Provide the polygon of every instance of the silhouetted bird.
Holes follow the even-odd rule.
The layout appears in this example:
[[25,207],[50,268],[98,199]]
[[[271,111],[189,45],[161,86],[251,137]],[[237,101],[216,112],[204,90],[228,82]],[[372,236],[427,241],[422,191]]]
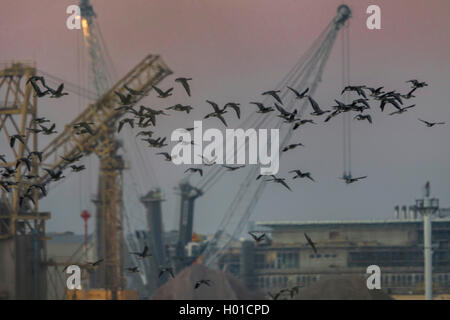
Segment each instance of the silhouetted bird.
[[311,177],[310,172],[304,172],[304,173],[299,170],[292,170],[288,172],[292,173],[292,172],[296,173],[296,176],[293,177],[293,179],[302,178],[307,178],[311,180],[312,181],[316,181]]
[[250,102],[250,104],[253,104],[257,106],[259,110],[255,112],[258,113],[267,113],[275,110],[271,107],[265,107],[263,103],[257,102]]
[[363,115],[359,114],[360,115],[356,115],[354,118],[354,119],[361,120],[366,120],[370,123],[372,123],[372,119],[370,115],[366,114],[367,115]]
[[168,90],[164,91],[157,87],[156,86],[152,86],[155,90],[156,91],[157,91],[159,99],[160,98],[166,98],[172,95],[173,88],[169,88]]
[[194,289],[198,289],[202,284],[209,286],[210,286],[211,280],[204,279],[197,281],[195,284]]
[[15,144],[16,139],[17,140],[21,142],[23,144],[25,144],[24,137],[25,139],[25,136],[17,134],[15,134],[10,137],[10,147],[13,148]]
[[426,124],[427,127],[433,127],[435,125],[442,125],[446,123],[447,122],[429,122],[421,119],[417,119],[420,121]]
[[315,254],[317,254],[317,250],[315,244],[311,239],[305,232],[304,235],[308,243],[312,248]]
[[176,82],[181,83],[185,90],[189,97],[191,95],[190,87],[188,81],[192,80],[192,78],[188,78],[180,77],[173,80]]
[[214,112],[208,114],[203,118],[206,119],[212,117],[216,117],[222,121],[227,128],[227,124],[224,118],[223,119],[223,114],[224,114],[228,111],[225,111],[225,107],[221,109],[220,109],[216,103],[208,100],[205,101],[210,104],[213,107],[214,111]]
[[290,187],[289,187],[285,181],[287,179],[283,178],[278,178],[274,175],[272,175],[272,179],[266,180],[265,181],[271,182],[275,182],[281,184],[285,187],[290,191],[292,191]]
[[304,91],[300,93],[296,90],[291,87],[287,86],[288,90],[289,89],[295,94],[297,99],[302,99],[306,97],[306,94],[309,90],[309,88],[305,89]]
[[51,94],[50,98],[59,98],[65,95],[69,95],[68,94],[67,92],[63,92],[64,88],[64,83],[61,83],[56,90],[53,89],[47,86],[45,86]]
[[321,110],[318,104],[312,97],[308,96],[308,99],[314,111],[315,112],[313,112],[309,114],[319,116],[324,114],[330,112],[330,110],[326,110],[326,111]]
[[54,170],[44,168],[43,170],[47,172],[50,176],[52,181],[58,181],[63,178],[66,176],[62,176],[62,174],[63,172],[59,170],[60,171],[52,171]]
[[143,259],[149,256],[150,256],[152,255],[148,253],[148,251],[149,249],[147,245],[146,245],[143,250],[142,252],[132,252],[131,254],[137,255],[139,258]]
[[283,104],[281,99],[278,94],[282,91],[279,90],[272,90],[264,92],[263,91],[262,95],[269,95],[271,96],[277,101],[281,104]]
[[262,234],[258,236],[253,232],[248,232],[249,235],[253,238],[256,243],[258,243],[262,241],[265,237],[265,233],[262,233]]

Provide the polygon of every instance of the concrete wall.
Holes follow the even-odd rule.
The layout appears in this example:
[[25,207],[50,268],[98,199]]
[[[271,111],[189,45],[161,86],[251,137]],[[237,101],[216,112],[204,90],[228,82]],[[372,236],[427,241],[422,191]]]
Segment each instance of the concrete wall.
[[15,265],[13,256],[14,246],[14,241],[11,239],[4,240],[0,240],[0,299],[13,299],[15,296]]
[[417,228],[413,225],[409,226],[393,227],[388,226],[378,227],[350,226],[341,226],[328,229],[320,227],[307,227],[295,230],[285,229],[277,229],[272,232],[273,245],[291,245],[306,244],[305,233],[315,242],[319,244],[324,244],[333,243],[334,246],[345,245],[352,243],[356,245],[375,245],[398,246],[405,246],[413,244],[417,241]]

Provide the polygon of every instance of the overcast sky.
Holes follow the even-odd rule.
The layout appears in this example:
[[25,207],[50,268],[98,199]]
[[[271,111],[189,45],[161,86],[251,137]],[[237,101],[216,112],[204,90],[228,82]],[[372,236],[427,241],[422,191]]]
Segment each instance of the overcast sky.
[[[291,220],[387,219],[392,217],[394,205],[411,205],[421,194],[421,188],[427,180],[431,181],[432,194],[441,199],[441,206],[450,207],[450,37],[449,0],[423,1],[419,0],[375,1],[354,0],[346,2],[354,12],[350,24],[350,83],[384,87],[404,92],[409,89],[405,81],[414,78],[429,82],[429,87],[417,90],[416,108],[395,117],[380,112],[376,104],[372,111],[374,123],[352,122],[352,175],[368,175],[367,180],[348,186],[337,178],[342,175],[342,119],[304,130],[295,137],[306,145],[281,161],[280,176],[289,177],[288,171],[296,168],[311,172],[317,183],[301,180],[290,182],[292,193],[277,185],[268,185],[251,218],[256,221]],[[149,53],[159,54],[175,73],[161,84],[170,87],[175,76],[192,76],[192,99],[180,94],[163,103],[153,95],[143,100],[143,104],[164,107],[178,102],[191,104],[196,110],[189,116],[179,114],[162,120],[159,133],[167,135],[175,128],[190,126],[211,108],[204,101],[209,98],[222,104],[232,100],[241,102],[244,115],[255,109],[247,103],[260,98],[260,93],[273,88],[293,66],[334,16],[341,1],[329,0],[249,0],[245,1],[169,0],[134,0],[120,1],[92,0],[118,80]],[[0,5],[0,60],[35,60],[39,69],[93,91],[88,78],[88,68],[80,31],[66,29],[66,7],[76,1],[35,0],[2,1]],[[125,172],[127,213],[133,226],[144,226],[145,222],[137,197],[152,187],[161,187],[166,197],[163,210],[166,231],[177,228],[177,197],[172,189],[184,175],[185,166],[177,167],[164,161],[139,142],[135,145],[126,146],[130,162],[140,164]],[[94,210],[89,199],[96,189],[97,177],[95,156],[83,161],[89,167],[84,173],[69,176],[41,202],[41,209],[51,211],[52,217],[47,226],[48,231],[82,231],[81,209]],[[230,175],[197,201],[194,230],[203,233],[214,232],[230,201],[234,196],[243,175]],[[88,99],[72,94],[61,99],[39,99],[39,114],[56,121],[58,132],[87,106]],[[342,50],[339,38],[332,52],[315,98],[323,105],[330,105],[341,91]],[[374,3],[381,7],[381,30],[367,30],[366,25],[366,7]],[[418,122],[418,118],[433,121],[448,121],[446,126],[428,128]],[[3,137],[0,143],[3,152],[8,147]],[[239,121],[230,121],[230,127],[238,127]],[[42,148],[49,139],[41,139]]]

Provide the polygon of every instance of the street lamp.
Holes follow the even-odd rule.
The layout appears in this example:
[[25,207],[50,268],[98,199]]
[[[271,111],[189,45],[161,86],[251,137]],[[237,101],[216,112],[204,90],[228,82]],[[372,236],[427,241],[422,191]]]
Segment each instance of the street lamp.
[[423,217],[424,229],[424,267],[425,289],[425,300],[433,300],[432,289],[432,236],[431,221],[431,217],[439,208],[439,199],[435,198],[430,198],[430,187],[428,181],[425,188],[425,197],[422,199],[417,199],[415,207],[416,208],[416,212],[420,212]]

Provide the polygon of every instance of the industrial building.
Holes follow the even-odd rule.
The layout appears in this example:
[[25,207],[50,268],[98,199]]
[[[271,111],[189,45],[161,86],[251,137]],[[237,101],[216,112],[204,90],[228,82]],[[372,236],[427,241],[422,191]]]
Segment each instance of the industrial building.
[[[371,265],[378,265],[381,270],[381,288],[392,295],[403,295],[408,294],[423,295],[424,286],[423,222],[411,206],[409,218],[404,205],[400,215],[397,207],[395,211],[395,216],[393,220],[329,221],[316,221],[296,222],[292,221],[266,222],[256,222],[253,226],[267,234],[267,242],[256,245],[253,241],[243,241],[242,246],[240,275],[248,287],[266,290],[276,290],[296,285],[307,286],[324,276],[333,275],[365,275],[367,267]],[[438,294],[450,293],[450,217],[444,215],[434,217],[432,224],[433,244],[433,291]],[[316,254],[305,239],[305,233],[313,240],[317,248]]]

